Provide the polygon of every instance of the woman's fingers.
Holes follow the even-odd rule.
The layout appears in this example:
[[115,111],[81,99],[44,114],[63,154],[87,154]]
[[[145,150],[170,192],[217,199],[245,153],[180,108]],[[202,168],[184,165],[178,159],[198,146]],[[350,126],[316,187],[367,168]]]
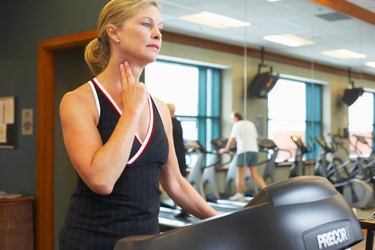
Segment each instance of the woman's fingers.
[[129,64],[127,61],[125,61],[124,66],[126,75],[126,79],[128,83],[135,83],[133,74]]
[[[125,83],[126,84],[133,82],[130,80],[135,78],[132,76],[132,72],[130,68],[128,63],[126,62],[122,64],[120,64],[120,69],[121,81],[124,88]],[[132,77],[129,77],[129,75],[130,73]]]
[[142,84],[136,84],[139,82],[136,82],[131,68],[129,63],[125,61],[123,64],[120,64],[120,70],[121,80],[123,91],[122,95],[124,107],[127,109],[142,109],[144,106],[146,102],[147,98],[147,92],[145,86]]
[[122,64],[120,64],[120,72],[123,86],[125,82],[125,84],[126,84],[141,83],[139,82],[135,82],[135,79],[131,69],[130,64],[126,61]]

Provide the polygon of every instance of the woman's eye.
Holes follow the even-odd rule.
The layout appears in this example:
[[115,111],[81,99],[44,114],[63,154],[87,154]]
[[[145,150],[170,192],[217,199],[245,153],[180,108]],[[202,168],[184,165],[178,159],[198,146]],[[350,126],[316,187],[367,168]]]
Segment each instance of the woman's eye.
[[151,24],[149,23],[143,23],[142,25],[149,28],[151,27]]

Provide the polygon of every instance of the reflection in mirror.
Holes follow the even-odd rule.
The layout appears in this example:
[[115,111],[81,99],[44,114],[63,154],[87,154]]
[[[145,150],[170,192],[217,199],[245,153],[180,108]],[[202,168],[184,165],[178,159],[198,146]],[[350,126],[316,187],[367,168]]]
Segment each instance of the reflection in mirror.
[[[316,137],[322,135],[328,138],[331,133],[343,135],[345,131],[360,132],[349,124],[353,124],[348,106],[342,101],[343,92],[348,86],[347,69],[351,67],[353,79],[358,87],[374,88],[374,70],[369,67],[375,59],[375,50],[371,49],[375,32],[374,25],[356,19],[352,14],[361,13],[355,8],[348,8],[349,0],[342,4],[347,11],[338,10],[318,3],[328,1],[292,0],[268,1],[264,0],[204,1],[182,0],[177,4],[167,0],[161,0],[163,6],[165,29],[169,31],[209,40],[239,48],[242,52],[224,51],[218,46],[213,53],[217,56],[207,56],[207,51],[199,51],[200,56],[195,56],[192,48],[177,47],[182,53],[166,52],[170,56],[182,55],[186,59],[191,59],[224,65],[220,103],[220,135],[228,137],[231,127],[229,116],[233,110],[240,111],[245,117],[256,124],[260,137],[275,140],[277,145],[286,151],[280,152],[277,162],[288,160],[291,165],[298,157],[309,163],[307,173],[312,173],[312,162],[320,156],[320,148],[316,141]],[[201,22],[197,23],[197,19],[201,20],[203,12],[233,18],[249,25],[233,28],[213,27]],[[265,80],[257,92],[253,82],[263,82],[256,78],[257,74],[267,72],[270,68],[277,80],[274,85]],[[298,155],[298,147],[291,138],[294,135],[299,136],[309,150],[302,155]],[[241,54],[242,58],[225,57],[221,52]],[[194,45],[200,48],[211,48],[199,39]],[[279,179],[285,178],[289,175],[280,172]],[[270,66],[259,69],[259,64]],[[191,22],[190,16],[198,14]],[[346,148],[351,143],[346,139]],[[366,131],[370,136],[373,131]],[[350,9],[357,10],[351,14]],[[371,109],[365,112],[372,113]]]
[[[298,159],[307,166],[305,173],[312,174],[314,161],[319,158],[321,149],[316,140],[316,136],[324,136],[330,141],[330,134],[342,134],[352,128],[351,112],[342,100],[344,89],[348,87],[347,69],[351,68],[356,85],[374,89],[374,71],[365,64],[375,59],[374,51],[371,47],[375,33],[374,26],[356,19],[348,14],[309,0],[291,0],[269,1],[263,0],[205,1],[181,0],[178,4],[166,0],[162,1],[166,31],[187,35],[186,40],[194,37],[203,38],[207,40],[197,40],[184,47],[188,42],[182,41],[179,45],[169,44],[162,54],[166,56],[182,57],[187,60],[195,60],[222,66],[222,77],[219,120],[220,136],[228,137],[231,130],[230,113],[235,110],[241,112],[245,118],[254,122],[260,137],[274,140],[279,148],[285,150],[278,153],[277,162],[290,161],[282,167],[277,169],[277,181],[289,177],[289,166],[295,164]],[[197,21],[202,18],[203,12],[232,18],[249,25],[233,28],[213,27]],[[295,136],[299,137],[308,150],[299,150],[299,146],[291,138]],[[266,73],[270,71],[274,77],[272,82],[269,75],[262,75],[265,79],[257,79],[258,73]],[[213,50],[206,41],[214,41],[217,46]],[[233,46],[228,50],[224,50],[223,44]],[[259,83],[260,89],[256,90],[254,82]],[[193,133],[197,134],[202,130],[196,129]],[[346,139],[346,148],[351,143]],[[341,53],[350,51],[349,55]],[[258,67],[263,64],[269,67]],[[339,157],[350,157],[346,154]],[[198,14],[191,20],[191,16]],[[368,113],[374,112],[368,109]]]

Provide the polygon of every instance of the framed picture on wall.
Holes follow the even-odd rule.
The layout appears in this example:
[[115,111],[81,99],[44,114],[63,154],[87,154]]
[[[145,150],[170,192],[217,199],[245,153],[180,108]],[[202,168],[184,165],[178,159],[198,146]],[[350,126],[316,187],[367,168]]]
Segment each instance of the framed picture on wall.
[[16,120],[15,122],[16,116],[16,109],[16,101],[14,96],[10,96],[8,97],[0,97],[0,149],[14,149],[16,145]]

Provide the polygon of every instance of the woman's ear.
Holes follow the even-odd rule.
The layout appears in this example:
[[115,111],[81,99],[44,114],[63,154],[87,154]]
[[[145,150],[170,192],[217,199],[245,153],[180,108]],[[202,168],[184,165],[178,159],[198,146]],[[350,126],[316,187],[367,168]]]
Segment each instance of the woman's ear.
[[118,34],[117,33],[117,28],[113,25],[111,24],[106,27],[106,31],[108,36],[113,42],[118,43],[120,42],[120,39]]

